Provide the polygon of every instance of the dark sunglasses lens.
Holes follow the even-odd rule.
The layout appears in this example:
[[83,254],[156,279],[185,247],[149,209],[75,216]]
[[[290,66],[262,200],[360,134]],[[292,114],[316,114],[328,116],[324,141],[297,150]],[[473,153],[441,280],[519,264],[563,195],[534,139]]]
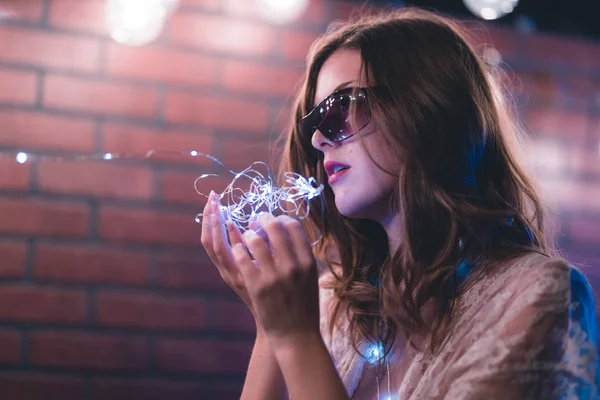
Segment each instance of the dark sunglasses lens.
[[332,95],[318,105],[307,117],[300,122],[299,127],[302,134],[306,137],[311,138],[317,128],[326,138],[333,141],[340,141],[346,139],[365,127],[369,123],[370,117],[365,96],[362,92],[358,93],[352,89]]
[[363,93],[347,93],[334,98],[330,105],[329,109],[322,122],[319,128],[325,137],[333,141],[341,141],[353,135],[362,129],[368,124],[370,117],[368,110],[366,99]]

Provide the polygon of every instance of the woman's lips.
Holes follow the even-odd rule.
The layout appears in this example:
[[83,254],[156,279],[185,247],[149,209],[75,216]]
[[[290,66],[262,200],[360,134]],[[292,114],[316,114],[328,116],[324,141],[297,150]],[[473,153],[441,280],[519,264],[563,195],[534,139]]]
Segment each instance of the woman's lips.
[[350,168],[345,168],[329,176],[328,181],[329,185],[331,185],[338,180],[348,172]]

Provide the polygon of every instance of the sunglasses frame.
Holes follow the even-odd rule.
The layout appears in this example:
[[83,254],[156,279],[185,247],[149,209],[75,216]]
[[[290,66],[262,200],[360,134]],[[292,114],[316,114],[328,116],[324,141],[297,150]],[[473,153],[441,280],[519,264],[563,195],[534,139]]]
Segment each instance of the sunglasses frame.
[[[312,126],[312,133],[308,135],[302,125],[306,123],[310,118],[314,117],[315,113],[318,113],[320,108],[326,107],[327,102],[334,100],[336,96],[347,93],[351,96],[352,94],[357,93],[357,96],[361,96],[367,99],[367,92],[368,88],[364,87],[347,87],[333,92],[315,106],[312,110],[297,123],[297,127],[302,136],[307,136],[310,140],[318,128],[320,130],[321,125],[327,116],[327,111],[316,126]],[[324,131],[320,131],[326,139],[335,142],[341,142],[353,136],[367,126],[371,120],[371,112],[369,108],[367,108],[368,116],[367,120],[364,125],[354,132],[352,132],[348,135],[343,135],[343,137],[339,139],[333,139],[327,136],[327,135]]]

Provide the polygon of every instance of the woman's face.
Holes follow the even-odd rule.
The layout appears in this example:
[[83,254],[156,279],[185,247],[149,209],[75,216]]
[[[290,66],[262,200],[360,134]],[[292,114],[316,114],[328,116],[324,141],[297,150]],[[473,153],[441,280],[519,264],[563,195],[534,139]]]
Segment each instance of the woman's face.
[[[314,134],[311,141],[314,148],[323,153],[324,163],[335,198],[336,206],[341,214],[350,218],[371,219],[381,221],[390,215],[390,197],[398,182],[398,178],[379,168],[371,158],[388,171],[397,171],[398,160],[393,160],[382,136],[371,121],[366,127],[352,137],[339,142],[329,141],[318,129]],[[364,87],[364,79],[359,76],[361,65],[360,52],[353,50],[338,50],[324,64],[318,76],[314,104],[316,105],[332,93],[345,87]],[[338,163],[348,166],[347,170],[332,175],[331,166]]]

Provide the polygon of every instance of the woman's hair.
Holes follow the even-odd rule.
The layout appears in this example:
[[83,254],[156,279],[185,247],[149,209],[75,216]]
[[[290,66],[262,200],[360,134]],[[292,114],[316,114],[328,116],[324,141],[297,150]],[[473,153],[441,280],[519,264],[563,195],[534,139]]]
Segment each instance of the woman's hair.
[[[532,251],[550,255],[551,249],[544,235],[543,209],[532,183],[518,162],[515,153],[519,130],[488,65],[480,59],[457,24],[446,18],[423,10],[405,8],[336,25],[314,43],[309,53],[307,74],[296,101],[291,130],[287,137],[282,171],[292,171],[325,183],[321,204],[313,200],[309,217],[303,222],[312,239],[323,237],[314,248],[317,259],[327,263],[335,279],[332,286],[338,300],[330,320],[331,332],[343,303],[349,319],[349,335],[356,351],[361,340],[382,341],[387,355],[400,328],[409,341],[415,334],[428,335],[431,352],[439,347],[451,322],[456,297],[469,281],[459,269],[460,264],[471,266],[474,275],[518,255]],[[367,94],[374,125],[400,166],[391,207],[399,212],[403,226],[399,249],[390,256],[386,232],[374,221],[347,218],[338,212],[323,166],[323,154],[312,147],[310,141],[298,131],[297,122],[313,108],[317,78],[324,63],[335,52],[344,49],[360,52],[362,62],[361,73],[368,88],[379,88]]]

